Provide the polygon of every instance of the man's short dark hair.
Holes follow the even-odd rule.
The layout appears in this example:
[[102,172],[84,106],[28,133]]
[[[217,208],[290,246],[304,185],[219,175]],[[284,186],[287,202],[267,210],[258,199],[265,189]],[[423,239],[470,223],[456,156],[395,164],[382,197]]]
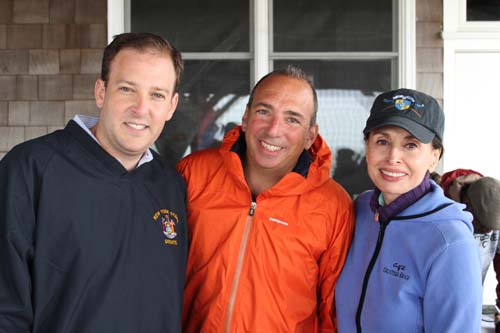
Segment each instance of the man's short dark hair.
[[115,36],[112,42],[105,48],[102,61],[101,74],[101,78],[107,86],[111,64],[118,53],[125,48],[137,50],[142,52],[148,50],[152,50],[161,53],[169,55],[173,62],[176,78],[173,93],[178,91],[180,80],[183,70],[183,63],[181,53],[172,44],[162,37],[153,33],[133,32],[128,33],[123,33]]
[[254,94],[258,86],[264,81],[268,78],[275,75],[280,75],[289,77],[305,81],[310,87],[313,97],[313,101],[314,107],[313,112],[311,117],[310,126],[316,124],[318,104],[317,94],[313,84],[309,76],[300,68],[294,65],[289,65],[285,68],[281,69],[277,69],[267,74],[258,81],[253,88],[250,95],[247,105],[248,108],[250,108],[253,101]]

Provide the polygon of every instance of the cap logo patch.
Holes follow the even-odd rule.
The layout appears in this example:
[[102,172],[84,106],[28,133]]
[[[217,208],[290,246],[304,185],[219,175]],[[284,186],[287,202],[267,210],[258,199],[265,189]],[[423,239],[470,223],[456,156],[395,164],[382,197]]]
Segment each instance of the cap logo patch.
[[167,245],[178,245],[177,238],[178,234],[176,229],[178,224],[178,215],[174,212],[167,209],[161,209],[154,214],[153,219],[155,221],[160,221],[161,223],[163,233],[166,238],[163,242]]
[[411,102],[405,99],[397,99],[399,100],[395,100],[395,107],[400,110],[404,110],[408,109],[411,105]]
[[[390,99],[384,99],[384,102],[389,104],[390,103],[391,105],[386,108],[392,107],[393,103],[395,109],[402,111],[410,109],[413,112],[418,116],[421,117],[421,114],[415,109],[417,108],[421,108],[425,106],[422,104],[416,103],[415,99],[411,96],[401,95],[397,95]],[[412,109],[412,105],[414,106]]]

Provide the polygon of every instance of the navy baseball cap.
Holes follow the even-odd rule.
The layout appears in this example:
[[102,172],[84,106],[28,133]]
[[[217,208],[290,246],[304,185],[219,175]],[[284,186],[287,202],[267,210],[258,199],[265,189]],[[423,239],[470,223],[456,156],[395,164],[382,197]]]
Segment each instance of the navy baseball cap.
[[442,142],[444,129],[444,114],[440,106],[434,98],[424,93],[415,90],[407,89],[398,89],[389,92],[385,92],[376,97],[372,107],[363,132],[365,134],[375,129],[382,127],[391,125],[403,128],[418,140],[423,143],[430,143],[436,135]]

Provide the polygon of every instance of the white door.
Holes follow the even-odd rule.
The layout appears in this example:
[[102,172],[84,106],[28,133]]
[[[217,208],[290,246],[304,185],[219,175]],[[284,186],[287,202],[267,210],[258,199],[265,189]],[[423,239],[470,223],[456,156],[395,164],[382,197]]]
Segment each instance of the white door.
[[475,2],[463,0],[444,0],[444,107],[446,122],[444,141],[445,151],[443,166],[445,172],[458,168],[473,169],[489,176],[500,178],[500,158],[499,154],[500,134],[500,4],[493,8],[485,8],[482,17],[480,7],[474,16],[470,5]]

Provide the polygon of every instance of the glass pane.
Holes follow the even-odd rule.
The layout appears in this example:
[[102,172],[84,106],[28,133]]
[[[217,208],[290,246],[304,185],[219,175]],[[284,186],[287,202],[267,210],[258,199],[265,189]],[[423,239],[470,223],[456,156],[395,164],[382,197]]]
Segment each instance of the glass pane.
[[500,0],[467,0],[467,21],[500,21]]
[[189,152],[218,145],[227,131],[235,125],[240,123],[248,99],[250,87],[250,61],[185,61],[185,72],[181,80],[179,104],[171,120],[166,124],[162,134],[156,143],[158,151],[170,162],[174,164]]
[[393,26],[393,11],[397,12],[393,7],[393,0],[351,0],[347,1],[341,0],[274,0],[274,34],[273,39],[275,52],[365,51],[393,51],[393,33],[397,32],[397,26]]
[[250,51],[249,32],[249,1],[215,0],[185,0],[181,1],[163,0],[131,0],[131,31],[144,31],[160,33],[183,52],[246,52]]
[[[373,186],[367,175],[364,154],[363,130],[373,101],[380,92],[391,89],[391,70],[392,64],[390,60],[381,60],[379,61],[292,61],[295,65],[299,66],[311,75],[318,94],[318,109],[317,120],[319,127],[319,132],[328,144],[333,153],[332,170],[333,177],[353,196]],[[276,61],[274,67],[279,68],[286,67],[291,61]]]

